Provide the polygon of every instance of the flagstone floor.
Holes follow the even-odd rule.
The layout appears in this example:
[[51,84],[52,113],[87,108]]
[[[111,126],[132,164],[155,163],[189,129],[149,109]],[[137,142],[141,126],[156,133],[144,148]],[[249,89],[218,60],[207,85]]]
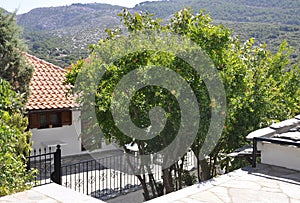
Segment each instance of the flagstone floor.
[[171,202],[176,203],[201,203],[205,202],[212,203],[255,203],[253,202],[262,203],[300,203],[300,171],[296,171],[274,166],[261,164],[256,168],[247,167],[213,179],[200,184],[198,184],[188,187],[176,192],[148,201],[150,203],[160,203],[162,202],[167,203]]
[[105,202],[99,200],[72,190],[56,184],[55,183],[51,183],[46,185],[35,187],[30,190],[29,190],[11,195],[2,197],[0,199],[0,203],[35,203],[103,203]]

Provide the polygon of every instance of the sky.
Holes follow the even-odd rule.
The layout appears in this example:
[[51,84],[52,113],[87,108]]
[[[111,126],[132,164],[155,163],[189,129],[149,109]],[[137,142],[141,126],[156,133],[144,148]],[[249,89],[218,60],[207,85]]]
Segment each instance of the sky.
[[[17,8],[17,14],[19,14],[26,13],[35,8],[42,7],[47,7],[64,6],[69,5],[73,3],[105,3],[114,5],[118,5],[130,8],[134,7],[138,3],[146,1],[147,0],[0,0],[0,7],[1,7],[8,11],[12,12],[16,10]],[[153,1],[159,1],[157,0],[150,0]]]

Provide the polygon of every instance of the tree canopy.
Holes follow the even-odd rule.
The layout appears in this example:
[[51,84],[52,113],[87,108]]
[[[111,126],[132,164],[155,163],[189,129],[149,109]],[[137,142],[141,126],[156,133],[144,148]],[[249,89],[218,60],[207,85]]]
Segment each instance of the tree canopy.
[[15,19],[15,14],[5,14],[2,9],[0,12],[0,71],[0,77],[6,80],[11,84],[13,89],[22,93],[26,93],[28,95],[29,88],[29,84],[32,74],[33,69],[30,65],[26,64],[22,53],[26,50],[22,40],[21,39],[21,30],[17,25]]
[[[246,136],[249,132],[268,125],[275,121],[292,117],[300,111],[300,71],[298,66],[288,67],[291,48],[284,41],[281,45],[278,52],[274,54],[267,50],[265,44],[255,48],[253,39],[243,42],[232,36],[230,30],[221,25],[219,26],[213,25],[210,16],[201,12],[195,15],[189,9],[183,9],[175,14],[167,25],[161,23],[161,21],[146,13],[141,14],[137,13],[133,14],[125,10],[121,13],[126,29],[107,30],[108,38],[93,46],[89,63],[80,62],[69,71],[67,77],[67,82],[81,86],[76,94],[80,94],[79,101],[83,106],[85,113],[90,109],[95,109],[97,120],[106,140],[117,143],[127,151],[124,144],[133,143],[137,144],[140,155],[155,153],[161,149],[165,148],[176,138],[181,121],[180,106],[176,96],[178,92],[155,85],[151,85],[140,89],[135,89],[128,85],[123,91],[114,91],[120,86],[127,86],[122,81],[129,73],[136,70],[134,77],[142,81],[149,78],[150,69],[164,67],[175,72],[183,78],[191,88],[198,101],[198,109],[193,109],[199,113],[200,122],[195,124],[197,128],[197,136],[190,147],[196,155],[198,162],[198,180],[203,181],[215,175],[215,165],[230,166],[222,156],[247,143]],[[117,40],[133,41],[138,50],[139,44],[135,33],[153,31],[160,34],[166,32],[165,36],[171,33],[188,38],[196,44],[189,47],[191,51],[198,46],[209,56],[218,73],[211,77],[220,77],[226,93],[227,109],[221,112],[218,98],[211,97],[203,75],[197,74],[191,65],[173,53],[168,53],[165,49],[157,50],[152,46],[153,42],[168,43],[173,42],[171,37],[168,42],[160,35],[146,37],[143,42],[148,49],[132,52],[122,56],[122,50],[131,49],[120,43],[113,44]],[[120,115],[129,111],[130,118],[136,127],[144,129],[152,126],[156,116],[151,114],[152,108],[159,107],[165,111],[165,125],[155,138],[149,139],[136,139],[119,128],[119,122],[124,122],[126,119],[116,121],[114,117],[114,107],[118,107]],[[207,155],[203,147],[215,111],[226,117],[224,125],[214,127],[223,129],[219,141],[215,143],[214,150]],[[172,166],[163,169],[163,183],[166,193],[173,191],[175,186],[172,177],[173,170],[180,177],[183,171],[181,165],[175,162]],[[86,137],[82,134],[87,146],[98,147],[100,138],[94,135]],[[184,43],[172,43],[172,49],[184,51],[189,50]],[[129,106],[124,105],[116,99],[116,93],[120,93],[124,99],[130,99]],[[105,71],[103,75],[95,71],[95,67],[103,67]],[[192,52],[186,51],[184,56],[197,57]],[[231,168],[240,167],[236,161],[232,160]],[[147,188],[143,187],[146,199],[150,198]],[[153,196],[160,195],[159,190],[153,190],[151,185]],[[89,119],[92,115],[83,113],[83,119]],[[188,146],[178,144],[174,151]],[[97,74],[101,75],[99,82],[94,79]],[[165,83],[172,83],[173,79],[165,79]],[[138,176],[143,185],[145,178]],[[91,125],[88,131],[92,131],[95,125]],[[85,75],[81,80],[77,81],[80,75]],[[132,96],[131,91],[137,91]],[[163,120],[159,114],[158,120]],[[191,135],[187,133],[186,138]]]

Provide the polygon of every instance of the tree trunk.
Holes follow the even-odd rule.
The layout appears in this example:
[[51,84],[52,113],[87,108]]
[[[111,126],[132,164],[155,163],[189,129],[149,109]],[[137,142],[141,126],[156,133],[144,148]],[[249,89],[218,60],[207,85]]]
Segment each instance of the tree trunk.
[[154,174],[150,174],[148,175],[149,179],[149,183],[152,191],[152,197],[153,195],[152,199],[153,198],[157,197],[156,190],[157,192],[157,186],[156,188],[155,181],[153,175]]
[[198,156],[196,156],[197,166],[197,174],[198,182],[200,183],[202,181],[201,178],[200,165],[200,161]]
[[136,175],[138,178],[142,186],[144,193],[143,191],[144,200],[146,201],[150,200],[150,197],[149,192],[147,187],[145,175],[142,175],[145,177],[143,177],[140,175]]
[[228,156],[226,159],[226,169],[225,173],[229,173],[229,166],[230,160]]
[[201,171],[200,175],[201,173],[201,181],[203,181],[207,180],[211,178],[209,167],[209,166],[206,159],[201,159],[203,160],[200,160]]
[[174,173],[175,187],[175,191],[179,190],[178,189],[179,178],[178,173],[179,175],[178,167],[178,163],[176,163],[174,169]]
[[[142,186],[144,193],[143,192],[144,199],[145,201],[150,200],[150,197],[146,182],[146,178],[144,174],[143,177],[140,175],[136,175],[136,176],[139,180]],[[129,157],[127,155],[126,160],[129,166],[133,173],[135,171],[134,167],[130,161]],[[128,152],[128,150],[125,146],[124,148],[126,152],[127,154]]]
[[172,167],[165,169],[162,170],[163,174],[163,183],[166,190],[166,194],[170,193],[174,191],[174,185],[172,181],[171,169],[170,168]]

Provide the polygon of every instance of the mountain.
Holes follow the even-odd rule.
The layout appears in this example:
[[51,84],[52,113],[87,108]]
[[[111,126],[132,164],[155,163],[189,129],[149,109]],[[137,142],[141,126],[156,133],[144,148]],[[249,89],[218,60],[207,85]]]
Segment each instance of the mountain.
[[5,14],[11,14],[11,13],[4,9],[0,7],[0,11],[4,13]]
[[150,13],[154,13],[158,16],[163,18],[167,17],[177,11],[184,7],[189,7],[198,12],[200,10],[205,10],[210,13],[213,19],[226,21],[239,22],[253,22],[278,24],[300,25],[300,2],[293,0],[287,0],[283,1],[279,0],[170,0],[172,1],[156,2],[148,2],[139,4],[134,8],[137,10],[146,11]]
[[120,19],[116,16],[122,9],[122,7],[103,4],[73,4],[70,6],[43,8],[34,9],[27,13],[17,16],[17,23],[24,28],[24,37],[27,42],[30,52],[38,57],[46,60],[60,66],[64,67],[77,60],[80,58],[85,58],[88,54],[88,46],[93,43],[97,43],[105,34],[105,29],[114,27],[120,23]]
[[242,40],[246,40],[253,37],[256,41],[256,45],[267,43],[270,50],[275,52],[282,41],[286,39],[289,44],[294,47],[294,52],[291,59],[293,63],[300,61],[300,44],[299,40],[300,32],[300,1],[290,0],[280,1],[282,0],[169,0],[171,1],[141,3],[133,9],[150,13],[155,13],[156,16],[163,18],[168,18],[175,12],[184,7],[191,8],[196,12],[203,10],[210,14],[215,24],[222,24],[234,31],[233,35],[239,35]]
[[[92,4],[73,4],[70,6],[43,8],[34,9],[28,13],[16,16],[18,24],[24,28],[24,37],[32,54],[58,65],[64,67],[82,57],[83,58],[87,57],[89,44],[94,43],[105,36],[105,29],[109,28],[112,29],[121,25],[120,18],[116,16],[124,8],[117,6],[96,3]],[[143,12],[154,13],[156,17],[167,19],[171,17],[174,13],[184,7],[190,7],[196,12],[203,9],[210,14],[215,24],[223,24],[234,30],[234,35],[239,35],[243,41],[251,37],[256,38],[257,44],[266,42],[272,51],[276,51],[278,45],[285,39],[295,48],[292,61],[299,61],[300,45],[299,41],[300,31],[300,2],[293,0],[229,0],[168,0],[170,1],[147,2],[141,3],[129,10],[132,12]]]
[[52,30],[84,26],[80,28],[82,29],[96,25],[98,24],[113,23],[116,18],[117,13],[122,9],[122,7],[105,4],[99,4],[95,3],[93,4],[73,4],[69,6],[65,6],[45,8],[37,8],[32,10],[28,13],[20,15],[19,14],[17,19],[19,24],[25,27],[25,29],[44,30]]

